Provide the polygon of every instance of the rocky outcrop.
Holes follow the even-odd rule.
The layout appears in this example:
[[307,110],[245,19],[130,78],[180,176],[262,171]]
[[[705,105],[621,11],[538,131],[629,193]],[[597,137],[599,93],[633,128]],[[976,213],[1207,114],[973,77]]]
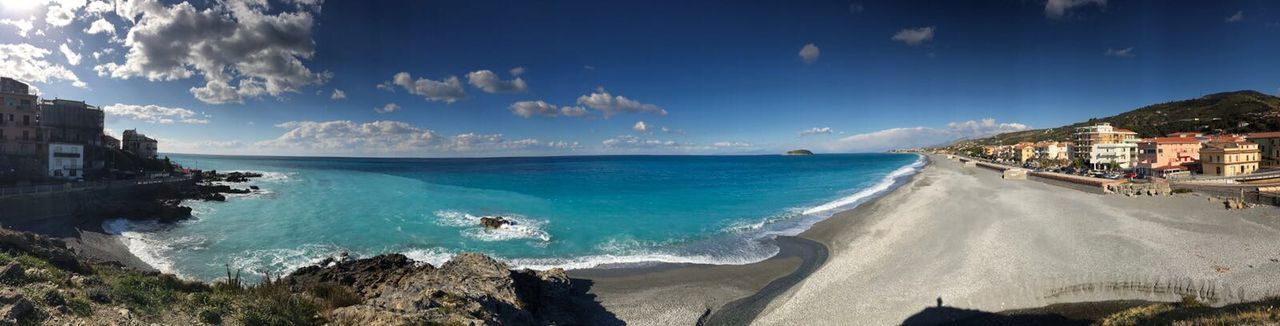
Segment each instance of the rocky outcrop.
[[171,222],[186,219],[191,217],[192,208],[179,205],[180,199],[137,199],[135,200],[120,200],[96,201],[85,203],[80,207],[82,214],[107,218],[116,218],[120,217],[154,219],[164,222]]
[[262,177],[263,174],[251,172],[231,172],[224,174],[219,173],[215,170],[208,171],[202,171],[200,175],[202,181],[209,182],[225,182],[240,183],[249,181],[252,178]]
[[386,255],[360,260],[340,262],[327,261],[328,266],[314,266],[301,269],[282,280],[298,291],[325,283],[347,285],[361,295],[363,301],[358,304],[334,309],[327,317],[335,324],[396,325],[440,324],[487,325],[532,324],[559,325],[583,323],[573,307],[571,282],[563,270],[555,269],[545,271],[511,270],[504,264],[484,255],[469,253],[458,256],[438,268],[425,264],[419,265],[401,255]]
[[1244,201],[1244,200],[1236,198],[1226,198],[1223,202],[1226,209],[1231,210],[1236,210],[1249,208],[1249,204]]
[[[79,261],[73,251],[69,250],[63,241],[36,234],[11,230],[6,228],[0,228],[0,250],[24,253],[45,260],[58,267],[73,271],[83,271],[87,268]],[[17,272],[17,277],[21,277],[21,268],[16,272],[8,270],[7,265],[2,273],[8,277],[14,276]]]
[[396,254],[377,256],[369,259],[351,260],[344,255],[337,258],[329,258],[316,265],[301,268],[283,279],[296,292],[302,292],[319,284],[328,283],[336,284],[348,287],[365,299],[376,297],[387,287],[398,285],[399,281],[407,276],[422,272],[429,272],[435,268],[428,264],[418,265],[413,261],[402,255]]
[[499,228],[505,225],[512,224],[512,222],[500,216],[496,217],[482,217],[479,223],[487,228]]

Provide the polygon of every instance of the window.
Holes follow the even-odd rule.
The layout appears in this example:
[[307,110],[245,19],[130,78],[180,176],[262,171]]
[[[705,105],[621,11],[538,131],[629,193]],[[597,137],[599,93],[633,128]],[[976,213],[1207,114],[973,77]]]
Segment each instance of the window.
[[1216,170],[1216,174],[1222,174],[1222,167],[1217,167]]
[[29,138],[29,131],[25,130],[24,129],[22,139],[24,140],[28,140]]
[[28,115],[24,115],[23,124],[25,126],[31,125],[30,124],[30,116]]

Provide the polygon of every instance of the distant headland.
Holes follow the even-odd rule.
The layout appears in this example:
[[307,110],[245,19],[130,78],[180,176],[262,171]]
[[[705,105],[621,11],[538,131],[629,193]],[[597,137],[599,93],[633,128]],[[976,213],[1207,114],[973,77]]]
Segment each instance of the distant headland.
[[795,150],[791,150],[786,152],[785,155],[792,156],[810,155],[814,155],[814,153],[808,150],[804,149],[799,149]]

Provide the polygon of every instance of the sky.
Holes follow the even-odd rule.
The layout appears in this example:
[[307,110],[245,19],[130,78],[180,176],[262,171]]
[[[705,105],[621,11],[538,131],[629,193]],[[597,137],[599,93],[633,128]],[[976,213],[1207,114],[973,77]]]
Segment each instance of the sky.
[[865,152],[936,144],[1003,132],[1050,127],[1116,114],[1146,105],[1244,89],[1280,93],[1280,3],[1265,1],[992,0],[988,1],[348,1],[295,0],[0,0],[0,75],[31,83],[43,97],[82,100],[104,109],[109,133],[134,129],[160,140],[160,152],[265,155],[422,157],[632,154],[765,154],[805,147],[818,152]]

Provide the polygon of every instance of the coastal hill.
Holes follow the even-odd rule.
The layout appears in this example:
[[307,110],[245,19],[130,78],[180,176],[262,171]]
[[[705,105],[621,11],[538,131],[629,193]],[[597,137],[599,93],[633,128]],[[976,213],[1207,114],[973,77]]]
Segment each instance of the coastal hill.
[[1105,122],[1117,127],[1133,130],[1141,137],[1160,136],[1175,132],[1194,131],[1209,133],[1241,133],[1280,130],[1280,97],[1273,96],[1250,90],[1211,94],[1198,98],[1150,105],[1109,117],[1091,119],[1087,121],[1054,128],[1028,130],[1001,134],[985,138],[962,140],[955,144],[993,145],[1055,140],[1070,140],[1074,128]]

